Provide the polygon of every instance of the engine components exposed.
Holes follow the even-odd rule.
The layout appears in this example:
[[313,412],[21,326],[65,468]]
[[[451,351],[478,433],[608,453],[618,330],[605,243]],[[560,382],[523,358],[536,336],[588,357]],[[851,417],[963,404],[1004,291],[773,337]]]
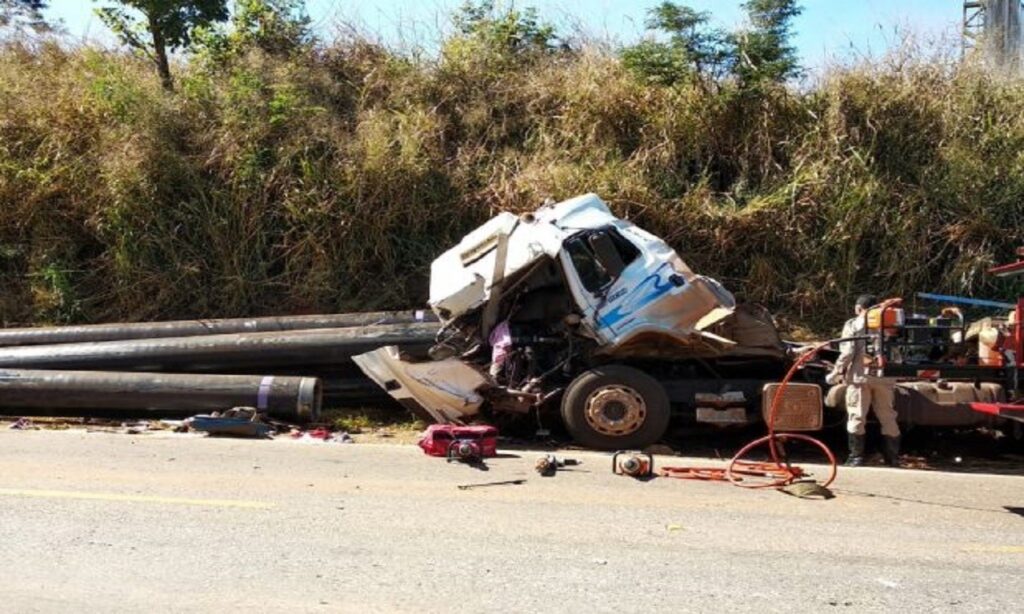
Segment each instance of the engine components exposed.
[[303,422],[318,419],[321,407],[321,383],[317,378],[272,376],[69,371],[53,371],[0,369],[0,407],[21,409],[56,410],[74,409],[86,415],[92,411],[109,410],[153,411],[163,417],[174,415],[192,415],[198,412],[221,411],[238,406],[247,406],[281,419]]
[[535,469],[542,477],[552,477],[557,473],[558,469],[568,466],[575,466],[581,464],[580,460],[568,458],[560,459],[553,454],[548,454],[538,458],[535,464]]
[[635,478],[648,478],[653,476],[654,472],[654,462],[653,455],[640,452],[619,451],[614,454],[612,458],[612,472],[618,475],[623,475]]

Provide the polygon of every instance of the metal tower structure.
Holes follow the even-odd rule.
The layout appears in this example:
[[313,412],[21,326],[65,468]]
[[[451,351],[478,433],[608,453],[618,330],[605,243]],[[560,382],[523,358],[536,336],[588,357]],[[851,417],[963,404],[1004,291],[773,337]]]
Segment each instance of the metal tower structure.
[[1018,72],[1021,68],[1024,46],[1022,38],[1022,22],[1024,22],[1024,0],[964,0],[962,26],[963,51],[965,56],[975,52],[983,53],[983,61],[995,68],[1010,72]]

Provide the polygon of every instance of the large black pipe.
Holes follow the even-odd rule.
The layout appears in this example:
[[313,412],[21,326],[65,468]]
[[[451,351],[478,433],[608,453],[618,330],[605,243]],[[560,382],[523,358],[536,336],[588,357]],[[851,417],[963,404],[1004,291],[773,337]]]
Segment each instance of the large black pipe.
[[412,346],[420,348],[431,343],[439,327],[433,323],[412,324],[397,324],[351,328],[232,334],[22,347],[0,348],[0,367],[38,369],[214,372],[227,369],[234,372],[264,368],[286,368],[290,366],[339,365],[351,364],[351,357],[387,345]]
[[321,383],[317,378],[269,376],[66,371],[15,370],[0,369],[0,407],[21,410],[36,409],[68,415],[89,416],[95,411],[106,415],[111,410],[142,411],[151,412],[152,417],[177,417],[241,406],[254,407],[274,417],[290,421],[305,422],[318,419],[321,408]]
[[393,311],[389,312],[375,312],[271,317],[98,324],[89,325],[0,329],[0,347],[161,338],[166,338],[241,333],[343,328],[388,324],[406,324],[420,322],[437,322],[436,316],[431,311]]
[[365,377],[322,379],[324,406],[329,408],[338,407],[363,407],[368,406],[401,408],[397,403],[386,391],[371,380]]

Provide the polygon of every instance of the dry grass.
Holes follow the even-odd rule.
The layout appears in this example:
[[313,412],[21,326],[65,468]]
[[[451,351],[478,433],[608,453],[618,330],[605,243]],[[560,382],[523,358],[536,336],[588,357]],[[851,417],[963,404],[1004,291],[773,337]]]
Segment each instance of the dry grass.
[[392,407],[378,408],[361,408],[326,409],[322,412],[320,423],[337,431],[346,432],[353,436],[357,443],[394,443],[409,444],[416,443],[426,427],[425,423],[416,419],[407,412],[397,411]]
[[448,54],[435,62],[413,60],[356,40],[282,60],[253,53],[225,66],[181,66],[178,94],[166,95],[145,65],[122,55],[91,49],[7,46],[0,51],[0,314],[5,322],[82,321],[395,308],[424,304],[430,260],[498,209],[522,210],[587,191],[599,192],[616,210],[668,239],[697,270],[720,278],[745,299],[763,302],[789,322],[815,330],[833,326],[857,293],[906,294],[915,290],[998,296],[1016,291],[985,277],[984,271],[1024,240],[1024,83],[994,79],[978,71],[925,61],[835,70],[811,92],[777,89],[752,98],[729,89],[711,95],[690,84],[671,88],[640,84],[608,52],[592,49],[504,64]]

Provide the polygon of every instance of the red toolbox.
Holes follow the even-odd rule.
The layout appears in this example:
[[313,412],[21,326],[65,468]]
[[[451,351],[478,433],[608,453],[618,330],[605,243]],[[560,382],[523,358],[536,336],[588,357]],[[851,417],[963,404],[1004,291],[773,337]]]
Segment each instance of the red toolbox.
[[449,451],[456,442],[471,443],[479,452],[479,456],[484,458],[496,456],[498,430],[492,426],[467,426],[437,424],[428,426],[418,444],[428,455],[440,457],[449,456]]

